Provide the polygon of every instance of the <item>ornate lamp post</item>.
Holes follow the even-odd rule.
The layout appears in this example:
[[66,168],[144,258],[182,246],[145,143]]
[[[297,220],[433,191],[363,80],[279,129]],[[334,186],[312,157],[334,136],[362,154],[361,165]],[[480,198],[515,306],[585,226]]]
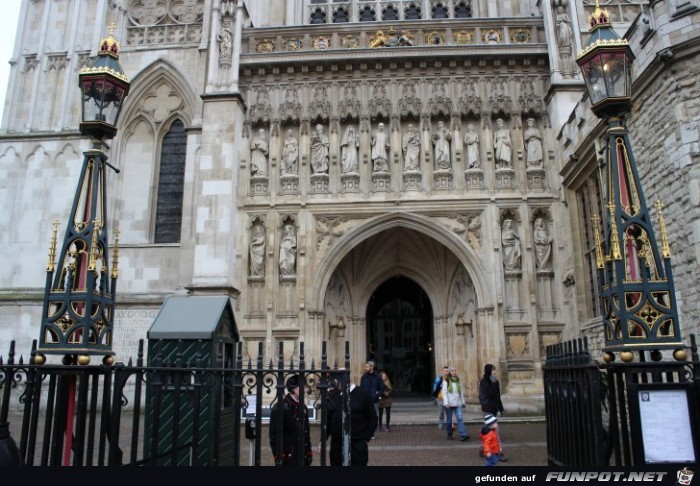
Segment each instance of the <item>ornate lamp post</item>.
[[91,66],[82,69],[79,74],[79,85],[82,95],[82,120],[80,124],[81,134],[92,136],[92,147],[84,153],[84,161],[59,258],[56,262],[56,237],[58,222],[54,222],[54,230],[49,253],[40,337],[34,362],[40,365],[46,361],[45,354],[63,354],[64,364],[79,363],[85,365],[89,363],[91,355],[102,355],[105,365],[113,362],[112,335],[118,259],[117,237],[111,274],[109,270],[108,254],[106,200],[106,165],[118,172],[108,161],[103,149],[102,139],[112,139],[117,132],[116,123],[130,84],[119,63],[119,45],[113,36],[113,24],[109,37],[101,41],[98,56]]
[[604,242],[598,233],[598,217],[594,218],[598,275],[604,315],[605,361],[614,361],[614,353],[619,352],[622,360],[628,362],[634,360],[634,351],[639,351],[640,360],[644,361],[644,351],[650,351],[651,360],[661,360],[660,349],[675,349],[674,357],[679,360],[685,359],[685,348],[681,340],[670,258],[670,251],[660,201],[656,203],[661,234],[661,250],[657,245],[631,147],[624,117],[631,111],[631,69],[634,56],[627,41],[614,32],[607,14],[598,4],[590,20],[591,34],[589,41],[577,59],[587,86],[593,113],[608,122],[606,199],[608,212],[604,227]]

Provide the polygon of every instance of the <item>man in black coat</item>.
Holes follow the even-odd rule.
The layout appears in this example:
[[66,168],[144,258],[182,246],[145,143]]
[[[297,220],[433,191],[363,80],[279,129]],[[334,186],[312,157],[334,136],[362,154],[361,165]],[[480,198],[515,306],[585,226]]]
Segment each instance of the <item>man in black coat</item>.
[[[494,417],[503,416],[504,410],[501,398],[500,384],[496,376],[496,367],[492,364],[486,364],[484,368],[484,374],[479,383],[479,399],[484,413],[493,415]],[[499,433],[499,444],[501,447],[500,461],[505,463],[508,459],[504,456]]]
[[[350,379],[349,389],[350,399],[350,417],[351,427],[349,436],[350,446],[350,466],[368,466],[368,443],[374,435],[378,424],[377,416],[372,398],[366,390],[356,384]],[[343,466],[343,427],[342,418],[343,396],[344,386],[340,387],[329,391],[329,402],[327,418],[327,425],[329,430],[331,441],[329,454],[331,466]]]
[[[300,402],[299,391],[300,384],[298,375],[293,375],[287,381],[286,387],[288,392],[282,402],[281,431],[280,427],[280,407],[278,403],[272,407],[269,425],[269,435],[270,445],[276,465],[291,466],[301,465],[300,460],[305,466],[310,466],[313,458],[311,446],[309,420],[306,406]],[[300,438],[302,447],[301,453],[299,453],[300,445]]]
[[385,385],[379,373],[375,369],[375,362],[370,360],[365,365],[365,373],[361,376],[360,385],[362,388],[366,390],[372,399],[375,412],[378,416],[378,403],[385,390]]

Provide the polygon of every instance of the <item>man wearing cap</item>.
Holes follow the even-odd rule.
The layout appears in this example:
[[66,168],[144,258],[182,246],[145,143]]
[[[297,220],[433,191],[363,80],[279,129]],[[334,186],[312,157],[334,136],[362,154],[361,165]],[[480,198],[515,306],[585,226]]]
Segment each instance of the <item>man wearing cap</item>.
[[[276,465],[294,466],[303,464],[310,467],[313,458],[311,446],[309,420],[306,406],[300,402],[300,380],[298,375],[292,375],[286,382],[287,395],[283,399],[281,403],[282,414],[280,418],[280,403],[275,404],[271,410],[269,426],[269,435],[270,445]],[[299,454],[300,446],[300,441],[303,450]]]
[[480,436],[482,445],[483,453],[486,459],[485,466],[494,466],[498,464],[501,451],[500,448],[500,443],[497,431],[498,425],[496,416],[491,414],[487,414],[484,419],[484,425],[480,432]]

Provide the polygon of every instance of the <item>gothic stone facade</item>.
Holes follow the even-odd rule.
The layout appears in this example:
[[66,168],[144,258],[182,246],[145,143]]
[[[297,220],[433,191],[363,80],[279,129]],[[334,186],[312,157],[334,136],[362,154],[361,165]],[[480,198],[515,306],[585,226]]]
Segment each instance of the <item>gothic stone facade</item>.
[[[24,2],[0,142],[1,196],[6,216],[0,221],[1,253],[6,264],[0,269],[0,347],[15,339],[20,350],[28,350],[38,331],[47,250],[53,220],[68,214],[86,141],[77,132],[80,112],[77,72],[94,57],[98,43],[112,22],[122,47],[120,62],[133,82],[108,156],[122,172],[109,175],[110,224],[120,229],[120,273],[114,341],[118,360],[132,357],[166,296],[177,293],[230,295],[247,355],[255,359],[261,341],[265,360],[275,358],[278,343],[285,342],[285,358],[295,358],[303,341],[307,360],[320,359],[322,341],[327,341],[330,362],[342,360],[344,342],[349,340],[353,371],[358,375],[370,349],[366,313],[373,294],[382,283],[397,276],[412,280],[425,292],[431,309],[431,374],[446,362],[457,367],[467,384],[467,400],[476,404],[476,382],[485,363],[496,363],[513,409],[538,407],[545,345],[577,336],[594,316],[587,310],[583,245],[575,244],[579,219],[568,196],[576,191],[559,175],[575,145],[561,139],[573,130],[569,119],[584,90],[573,61],[587,32],[586,16],[595,2],[504,0],[407,0],[363,2],[192,0],[164,0],[154,5],[140,0],[45,0]],[[158,239],[167,142],[177,125],[184,149],[179,233],[173,242]],[[625,30],[640,11],[639,2],[613,1],[613,19]],[[586,126],[592,116],[578,108]]]

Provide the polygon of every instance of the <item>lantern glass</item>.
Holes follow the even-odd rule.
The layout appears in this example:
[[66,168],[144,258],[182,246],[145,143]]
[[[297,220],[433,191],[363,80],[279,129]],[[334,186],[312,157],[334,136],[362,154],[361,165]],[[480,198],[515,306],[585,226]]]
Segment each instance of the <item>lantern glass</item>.
[[106,77],[91,77],[83,79],[81,84],[83,96],[83,122],[86,123],[102,122],[115,127],[125,94],[125,88]]
[[591,56],[580,64],[593,106],[609,98],[629,98],[631,94],[631,74],[630,70],[631,60],[627,56],[625,51],[612,51],[600,50]]

